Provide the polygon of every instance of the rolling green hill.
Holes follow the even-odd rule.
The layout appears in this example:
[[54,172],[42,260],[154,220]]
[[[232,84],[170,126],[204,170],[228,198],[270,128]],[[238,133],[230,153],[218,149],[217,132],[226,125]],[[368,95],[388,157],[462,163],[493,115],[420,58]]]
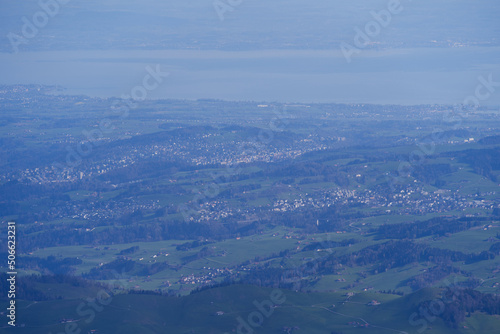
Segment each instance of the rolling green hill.
[[[202,333],[307,333],[315,334],[334,333],[416,333],[423,327],[426,333],[494,333],[500,324],[500,317],[475,313],[456,329],[448,328],[440,318],[434,317],[432,311],[412,316],[422,302],[428,300],[445,301],[440,289],[427,289],[402,297],[395,295],[365,292],[348,296],[343,293],[302,293],[243,285],[233,285],[206,290],[183,297],[173,297],[145,294],[123,294],[110,297],[100,292],[88,301],[76,300],[61,300],[41,302],[18,302],[18,327],[14,329],[0,328],[0,333],[109,333],[132,334],[167,333],[171,334]],[[377,301],[380,305],[368,305],[373,301]],[[261,323],[260,327],[254,326]]]

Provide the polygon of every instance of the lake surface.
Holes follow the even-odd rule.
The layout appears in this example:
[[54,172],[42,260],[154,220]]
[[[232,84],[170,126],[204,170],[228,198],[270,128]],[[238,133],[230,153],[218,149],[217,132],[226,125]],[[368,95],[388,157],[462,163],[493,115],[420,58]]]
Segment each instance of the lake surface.
[[[480,74],[486,77],[492,73],[494,81],[500,82],[500,48],[465,47],[461,48],[422,48],[416,49],[364,50],[347,63],[340,51],[280,50],[232,52],[187,50],[169,51],[78,51],[24,52],[17,54],[0,53],[0,84],[34,83],[65,86],[67,94],[81,94],[104,97],[128,95],[132,88],[141,84],[148,65],[154,67],[159,64],[161,69],[170,73],[161,86],[149,94],[149,98],[197,99],[204,98],[235,100],[298,102],[377,103],[387,104],[460,103],[468,96],[474,94]],[[500,105],[500,86],[489,99],[482,101],[483,105]]]

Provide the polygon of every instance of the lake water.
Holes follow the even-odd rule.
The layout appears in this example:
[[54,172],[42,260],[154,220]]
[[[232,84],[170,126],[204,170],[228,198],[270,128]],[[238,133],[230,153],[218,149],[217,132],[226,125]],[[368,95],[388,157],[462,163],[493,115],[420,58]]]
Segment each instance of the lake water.
[[[388,104],[459,103],[475,92],[479,76],[493,74],[493,80],[500,83],[500,48],[465,47],[461,48],[443,48],[397,49],[381,51],[363,50],[349,65],[338,50],[326,51],[292,50],[244,51],[238,52],[184,50],[172,51],[85,51],[25,52],[17,54],[0,53],[0,84],[33,83],[65,86],[67,94],[82,94],[105,97],[129,94],[133,87],[141,84],[148,65],[154,67],[158,64],[171,74],[159,88],[151,92],[148,97],[186,99],[212,98],[216,99],[295,102],[377,103]],[[500,105],[500,86],[489,98],[481,103],[487,105]]]

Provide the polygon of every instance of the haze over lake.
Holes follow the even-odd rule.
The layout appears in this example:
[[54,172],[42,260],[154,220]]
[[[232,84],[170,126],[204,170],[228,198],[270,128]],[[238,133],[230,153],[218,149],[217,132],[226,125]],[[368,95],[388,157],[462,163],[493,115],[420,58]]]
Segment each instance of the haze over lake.
[[[461,103],[467,96],[473,94],[480,75],[486,77],[500,68],[498,47],[470,47],[466,48],[434,48],[377,50],[366,50],[353,57],[351,64],[347,63],[340,51],[288,50],[246,51],[237,52],[192,50],[139,51],[135,50],[22,52],[18,54],[0,53],[0,84],[33,83],[64,86],[67,94],[84,94],[101,97],[118,96],[129,93],[134,86],[140,84],[146,72],[146,66],[161,66],[162,71],[167,71],[171,74],[161,87],[149,94],[148,98],[164,98],[187,99],[210,98],[215,99],[296,102],[378,103],[387,104]],[[500,94],[493,94],[484,104],[500,104]]]

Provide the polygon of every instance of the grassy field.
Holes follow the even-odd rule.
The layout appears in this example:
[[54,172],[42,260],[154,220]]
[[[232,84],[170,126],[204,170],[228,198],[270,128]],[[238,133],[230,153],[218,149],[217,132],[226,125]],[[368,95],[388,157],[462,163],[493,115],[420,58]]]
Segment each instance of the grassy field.
[[[415,333],[423,327],[424,322],[415,323],[416,318],[410,318],[420,302],[439,298],[439,290],[425,289],[413,294],[402,297],[392,295],[366,292],[348,296],[344,293],[310,293],[306,294],[240,285],[235,285],[205,291],[180,298],[151,295],[116,295],[110,298],[98,293],[100,297],[93,306],[76,299],[33,303],[19,302],[18,309],[18,323],[25,325],[14,330],[1,328],[0,333],[59,333],[70,327],[72,331],[86,333],[96,329],[98,333],[148,334],[169,333],[180,334],[193,333],[280,333],[285,328],[295,328],[294,333],[328,334],[335,330],[350,334],[365,333]],[[447,327],[438,319],[425,322],[426,333],[438,334],[459,333],[494,333],[500,324],[500,318],[481,314],[474,314],[462,325],[469,328],[452,329]],[[374,300],[380,305],[372,306],[368,304]],[[246,325],[239,327],[240,323],[242,318]],[[256,304],[265,306],[260,309]],[[260,323],[260,328],[253,325]]]
[[[131,274],[129,278],[131,287],[145,290],[166,289],[165,281],[169,290],[176,290],[183,295],[200,285],[180,283],[179,279],[190,275],[201,276],[213,273],[216,269],[238,272],[243,262],[250,261],[249,268],[267,263],[275,267],[296,268],[308,261],[334,254],[340,256],[358,251],[371,245],[385,242],[385,240],[376,240],[372,234],[367,233],[369,229],[389,221],[383,217],[374,217],[370,219],[363,219],[349,227],[350,232],[340,233],[305,234],[299,230],[281,227],[268,230],[261,234],[245,237],[228,239],[193,248],[187,251],[177,251],[175,247],[188,241],[184,240],[172,240],[156,242],[140,242],[125,244],[93,246],[74,246],[47,248],[35,251],[31,256],[45,258],[52,256],[59,258],[73,257],[81,259],[83,263],[75,267],[77,276],[86,273],[93,269],[118,259],[122,250],[132,247],[140,247],[135,253],[125,256],[140,265],[151,265],[157,263],[168,263],[171,267],[149,276],[138,276]],[[433,265],[423,263],[414,264],[373,275],[371,266],[355,267],[346,267],[337,275],[328,275],[311,282],[310,290],[323,291],[341,290],[352,286],[357,291],[372,289],[376,291],[394,289],[408,293],[412,291],[408,287],[399,283],[419,274]],[[415,240],[429,246],[468,253],[479,253],[488,249],[495,241],[499,229],[496,221],[492,226],[485,229],[482,225],[473,229],[442,237],[428,237]],[[455,263],[455,267],[470,273],[475,277],[486,282],[478,288],[482,291],[497,293],[499,288],[495,272],[500,269],[500,256],[492,260],[476,262],[471,264]],[[360,241],[349,246],[322,250],[300,251],[307,245],[314,242],[347,240],[354,239]],[[426,217],[406,216],[391,216],[391,223],[430,219],[434,214]],[[273,256],[284,250],[292,251],[286,259]],[[198,253],[206,246],[211,252],[209,256],[197,257]],[[217,282],[224,278],[222,274],[213,281]],[[257,258],[261,259],[253,262]]]
[[299,235],[294,229],[276,228],[264,233],[264,234],[247,237],[227,239],[223,241],[213,243],[206,245],[213,250],[213,255],[197,259],[183,266],[186,258],[196,255],[204,246],[197,247],[187,251],[177,251],[175,247],[188,241],[186,240],[172,240],[156,242],[142,242],[94,247],[88,246],[74,246],[47,248],[33,252],[31,256],[45,258],[52,256],[59,258],[73,257],[82,259],[83,263],[77,266],[75,274],[79,275],[88,272],[93,268],[116,260],[119,256],[120,251],[135,246],[139,247],[138,251],[126,257],[141,264],[152,264],[160,262],[165,262],[174,266],[182,266],[176,270],[168,269],[148,277],[131,277],[131,284],[137,289],[157,289],[166,281],[170,281],[173,285],[172,289],[181,289],[181,285],[175,284],[181,276],[204,274],[214,269],[233,268],[245,261],[260,257],[265,258],[286,249],[295,249],[297,245],[297,238],[283,239],[284,234]]

